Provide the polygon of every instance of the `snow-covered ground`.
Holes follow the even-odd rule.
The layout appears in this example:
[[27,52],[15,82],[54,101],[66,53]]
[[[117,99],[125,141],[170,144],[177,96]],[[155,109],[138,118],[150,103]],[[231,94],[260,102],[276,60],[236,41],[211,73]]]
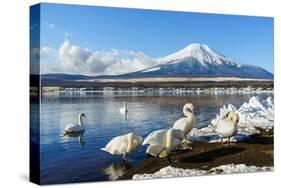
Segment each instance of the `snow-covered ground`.
[[265,167],[247,166],[244,164],[227,164],[229,165],[224,165],[213,168],[209,170],[189,169],[184,169],[172,167],[170,166],[163,168],[156,172],[152,174],[135,174],[132,179],[148,179],[157,178],[176,177],[197,176],[204,175],[225,174],[242,173],[263,172],[269,171],[273,171],[275,169],[272,167]]
[[225,117],[226,113],[230,111],[234,111],[238,113],[240,119],[238,125],[238,134],[231,138],[232,141],[242,141],[246,139],[251,135],[260,133],[257,128],[268,130],[273,128],[274,124],[274,106],[272,97],[269,97],[265,100],[260,100],[258,97],[254,96],[249,101],[244,103],[241,107],[237,108],[231,104],[225,105],[220,109],[218,114],[217,114],[216,118],[211,121],[211,124],[206,127],[199,129],[195,128],[189,133],[190,137],[189,139],[193,142],[216,142],[220,141],[219,135],[214,131],[214,127],[219,120]]

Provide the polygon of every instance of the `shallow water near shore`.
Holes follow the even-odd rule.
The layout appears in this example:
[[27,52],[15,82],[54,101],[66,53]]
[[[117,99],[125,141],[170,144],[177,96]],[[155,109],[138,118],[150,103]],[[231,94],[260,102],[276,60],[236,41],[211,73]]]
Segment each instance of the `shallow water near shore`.
[[[48,184],[72,182],[95,181],[102,181],[115,179],[141,163],[146,158],[145,147],[140,147],[128,156],[128,162],[123,162],[121,157],[112,155],[100,150],[109,141],[114,137],[120,135],[130,132],[134,132],[144,137],[154,130],[171,127],[175,121],[183,116],[182,111],[182,106],[189,101],[195,105],[195,113],[197,120],[196,127],[200,128],[208,125],[218,112],[220,107],[225,104],[232,104],[237,107],[248,101],[253,95],[249,94],[222,95],[196,95],[184,94],[178,95],[172,93],[160,96],[156,94],[134,93],[72,92],[64,92],[57,95],[46,95],[42,96],[41,113],[41,136],[40,134],[41,174],[42,184]],[[83,135],[62,136],[64,127],[69,123],[74,123],[78,122],[78,113],[84,112],[87,116],[84,120],[85,131]],[[128,108],[128,114],[126,118],[118,112],[126,100]],[[271,93],[264,93],[262,94],[254,94],[263,99],[273,95]],[[78,141],[82,137],[84,144]]]

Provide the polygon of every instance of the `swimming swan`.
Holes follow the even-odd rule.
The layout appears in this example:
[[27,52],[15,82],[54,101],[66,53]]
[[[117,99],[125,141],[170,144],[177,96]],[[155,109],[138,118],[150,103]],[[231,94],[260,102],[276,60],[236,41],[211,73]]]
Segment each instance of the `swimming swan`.
[[147,136],[142,145],[148,145],[146,152],[147,153],[155,157],[163,158],[168,157],[172,150],[180,144],[184,138],[184,134],[181,130],[177,129],[172,129],[172,128],[168,130],[158,130],[151,133]]
[[65,128],[64,130],[65,134],[70,133],[75,133],[84,131],[85,129],[83,125],[83,123],[82,118],[87,116],[83,113],[80,113],[78,116],[78,124],[68,124]]
[[140,146],[143,140],[141,136],[139,136],[134,133],[129,133],[127,134],[115,137],[110,141],[108,143],[102,150],[103,150],[113,155],[123,155],[123,159],[126,160],[127,156],[127,154],[131,152],[139,146]]
[[225,117],[224,119],[218,121],[217,126],[216,124],[215,130],[221,137],[222,144],[224,144],[223,142],[223,138],[228,138],[228,144],[230,144],[230,137],[231,137],[237,134],[238,130],[237,126],[239,121],[239,115],[235,112],[228,112]]
[[194,113],[194,108],[193,104],[189,103],[188,103],[184,105],[183,109],[183,113],[186,117],[180,119],[175,122],[173,126],[174,129],[178,129],[182,131],[184,134],[184,138],[183,143],[188,143],[187,139],[186,141],[186,136],[194,127],[196,120]]
[[127,114],[128,111],[127,106],[127,102],[124,102],[124,106],[121,108],[119,110],[121,114]]

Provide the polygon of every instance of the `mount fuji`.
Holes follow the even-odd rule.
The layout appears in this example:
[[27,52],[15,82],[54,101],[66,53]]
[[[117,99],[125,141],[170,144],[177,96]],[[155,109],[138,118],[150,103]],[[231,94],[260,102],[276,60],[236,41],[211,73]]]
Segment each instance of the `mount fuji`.
[[119,75],[117,77],[131,78],[164,77],[226,77],[248,78],[255,79],[273,79],[273,74],[262,68],[257,66],[251,65],[246,65],[240,64],[218,53],[214,50],[209,47],[205,44],[193,43],[182,49],[174,53],[160,59],[157,65],[140,71]]
[[156,78],[224,78],[233,79],[237,78],[242,79],[266,79],[273,80],[273,74],[262,68],[257,66],[240,64],[231,59],[224,56],[218,53],[214,50],[209,47],[205,44],[193,43],[182,49],[174,53],[159,59],[156,59],[158,63],[154,66],[138,71],[124,74],[116,75],[89,76],[81,75],[59,74],[45,74],[41,75],[43,82],[41,83],[55,83],[67,81],[86,81],[104,79],[113,79]]

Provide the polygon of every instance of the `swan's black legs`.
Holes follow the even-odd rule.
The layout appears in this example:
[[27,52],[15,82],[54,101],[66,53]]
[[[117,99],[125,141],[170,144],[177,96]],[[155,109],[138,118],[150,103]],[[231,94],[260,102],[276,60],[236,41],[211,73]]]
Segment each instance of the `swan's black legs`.
[[170,155],[168,155],[167,158],[167,160],[170,166],[171,162]]
[[169,166],[171,164],[171,160],[169,154],[167,157],[161,158],[160,159],[162,163],[164,163],[168,162]]

